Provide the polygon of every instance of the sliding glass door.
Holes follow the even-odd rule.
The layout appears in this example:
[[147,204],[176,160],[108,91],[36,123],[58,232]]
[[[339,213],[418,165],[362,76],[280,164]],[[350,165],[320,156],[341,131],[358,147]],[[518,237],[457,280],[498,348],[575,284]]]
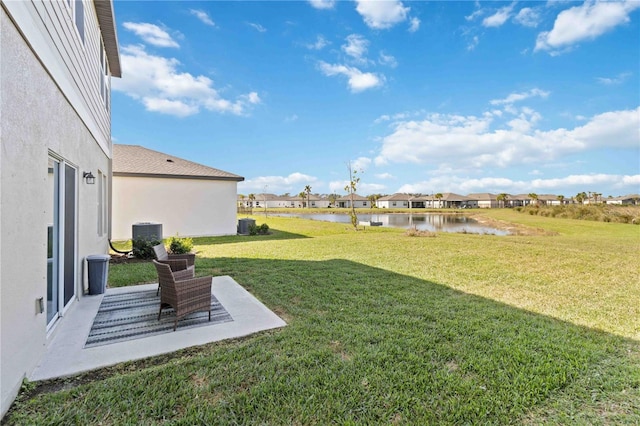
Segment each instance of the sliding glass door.
[[51,326],[60,315],[65,306],[70,302],[75,294],[76,282],[76,248],[77,172],[75,168],[61,160],[50,157],[48,164],[48,187],[49,199],[47,239],[47,300],[46,309],[48,326]]

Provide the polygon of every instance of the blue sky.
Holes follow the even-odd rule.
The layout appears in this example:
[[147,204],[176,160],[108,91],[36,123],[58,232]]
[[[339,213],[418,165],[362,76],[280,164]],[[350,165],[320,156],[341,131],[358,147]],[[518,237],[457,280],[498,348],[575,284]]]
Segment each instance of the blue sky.
[[115,143],[136,144],[240,175],[239,193],[299,194],[309,184],[314,194],[344,193],[350,163],[359,173],[358,194],[473,192],[560,194],[569,197],[583,191],[615,196],[640,192],[640,1],[575,2],[335,1],[115,1],[123,78],[112,78],[112,134]]

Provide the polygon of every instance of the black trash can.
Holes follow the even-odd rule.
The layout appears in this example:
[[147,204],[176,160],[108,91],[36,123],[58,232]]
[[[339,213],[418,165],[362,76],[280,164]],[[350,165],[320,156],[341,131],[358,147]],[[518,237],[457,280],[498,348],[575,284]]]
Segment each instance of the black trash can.
[[246,218],[242,218],[244,219],[239,219],[238,224],[238,234],[245,235],[249,235],[250,231],[250,226],[255,225],[255,221],[254,219]]
[[110,256],[100,254],[96,255],[90,255],[86,257],[88,265],[89,295],[95,295],[104,294],[106,287],[108,272],[108,267]]

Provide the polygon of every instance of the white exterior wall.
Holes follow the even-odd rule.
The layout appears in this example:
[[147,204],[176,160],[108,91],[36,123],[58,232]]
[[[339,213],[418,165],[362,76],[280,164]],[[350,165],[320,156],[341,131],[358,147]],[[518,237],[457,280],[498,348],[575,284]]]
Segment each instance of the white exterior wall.
[[112,240],[127,240],[132,238],[132,225],[141,222],[154,222],[163,224],[164,239],[178,234],[185,237],[196,236],[236,235],[237,231],[237,214],[236,210],[237,194],[237,181],[218,181],[198,179],[135,177],[113,176]]
[[[0,144],[0,313],[0,416],[5,414],[18,391],[24,378],[29,376],[38,363],[55,331],[47,332],[46,314],[37,312],[36,299],[47,297],[47,228],[52,209],[47,168],[50,151],[77,169],[76,263],[76,297],[81,297],[86,286],[84,261],[85,255],[108,252],[107,234],[98,237],[97,222],[98,185],[87,185],[82,178],[82,171],[90,171],[97,176],[98,169],[108,174],[110,165],[110,120],[99,93],[99,74],[89,75],[100,67],[92,62],[101,47],[98,26],[92,3],[85,3],[85,45],[81,47],[79,38],[65,2],[33,1],[2,1],[0,13]],[[72,55],[63,57],[60,52]]]
[[[408,208],[409,205],[407,200],[377,200],[376,204],[378,208]],[[355,202],[353,203],[357,206],[355,207],[361,207]]]
[[481,208],[494,208],[498,207],[498,205],[497,201],[487,200],[479,200],[477,203],[478,207]]

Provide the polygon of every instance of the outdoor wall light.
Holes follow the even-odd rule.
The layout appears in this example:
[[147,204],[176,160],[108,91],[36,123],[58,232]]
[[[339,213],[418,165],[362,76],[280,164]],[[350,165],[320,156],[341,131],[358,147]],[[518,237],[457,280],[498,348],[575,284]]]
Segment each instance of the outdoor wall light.
[[41,314],[44,313],[45,308],[44,307],[44,298],[42,297],[36,299],[36,312],[37,314]]
[[86,181],[86,183],[91,185],[95,184],[95,176],[90,172],[83,172],[83,177]]

